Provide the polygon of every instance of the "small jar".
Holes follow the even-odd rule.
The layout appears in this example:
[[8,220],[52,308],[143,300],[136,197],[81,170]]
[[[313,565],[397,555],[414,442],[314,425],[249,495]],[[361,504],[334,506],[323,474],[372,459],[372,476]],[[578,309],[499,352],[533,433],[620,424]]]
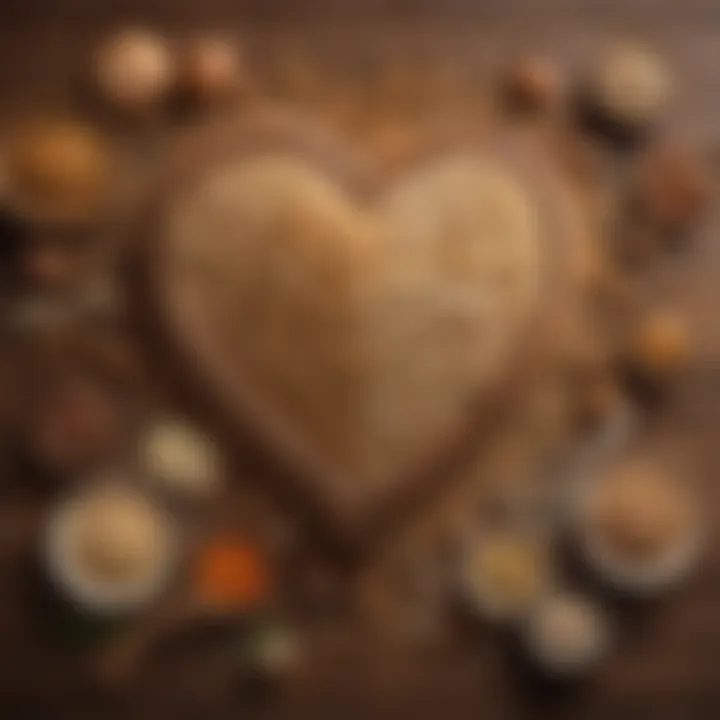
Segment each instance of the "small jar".
[[562,592],[549,595],[532,612],[525,628],[524,636],[525,648],[530,658],[539,669],[550,676],[560,678],[575,677],[586,673],[598,664],[609,648],[609,627],[605,615],[597,605],[587,598],[576,594]]
[[96,52],[93,66],[96,89],[105,104],[123,116],[140,117],[154,114],[168,98],[174,86],[176,70],[173,56],[169,45],[163,36],[145,28],[124,28],[106,39]]

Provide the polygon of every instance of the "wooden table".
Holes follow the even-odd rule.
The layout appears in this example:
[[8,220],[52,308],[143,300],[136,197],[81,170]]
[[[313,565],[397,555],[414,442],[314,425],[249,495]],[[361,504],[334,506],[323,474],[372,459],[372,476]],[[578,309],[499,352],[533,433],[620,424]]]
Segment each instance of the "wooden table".
[[[529,44],[550,51],[573,70],[606,35],[635,31],[657,40],[678,70],[680,100],[670,122],[714,145],[720,100],[717,88],[720,47],[720,11],[709,0],[603,3],[565,0],[494,2],[485,7],[461,0],[390,2],[392,19],[379,23],[376,17],[384,3],[355,0],[313,0],[303,3],[280,0],[230,2],[226,0],[93,3],[88,0],[4,2],[0,16],[0,86],[3,90],[3,116],[32,107],[51,108],[67,104],[73,83],[101,26],[119,19],[145,19],[176,28],[229,25],[242,29],[263,81],[271,88],[276,80],[272,62],[292,47],[322,60],[330,75],[348,61],[377,62],[385,53],[430,52],[441,58],[449,38],[448,55],[476,65],[481,83],[500,59]],[[512,661],[511,643],[485,630],[468,634],[466,627],[429,647],[409,653],[371,646],[360,627],[340,623],[346,642],[341,654],[309,656],[287,688],[257,709],[268,717],[395,718],[483,717],[495,720],[526,717],[715,719],[720,713],[720,544],[713,538],[702,573],[675,596],[656,603],[619,608],[619,635],[613,658],[587,686],[552,690],[531,681]],[[153,667],[137,679],[131,698],[110,701],[96,693],[82,658],[53,647],[43,639],[31,580],[37,526],[43,501],[16,476],[5,479],[0,524],[0,715],[9,718],[230,718],[246,712],[246,703],[219,698],[213,688],[213,660],[186,652]],[[716,372],[720,351],[720,324],[714,318],[720,297],[720,246],[713,237],[720,223],[708,225],[695,251],[657,271],[657,287],[687,309],[698,340],[695,366],[670,406],[654,420],[643,441],[661,457],[670,456],[706,482],[709,513],[719,515],[714,473],[720,453],[715,435],[720,415],[720,378]],[[238,504],[269,503],[257,489],[242,488]],[[421,22],[418,17],[431,17],[442,8],[442,22]]]

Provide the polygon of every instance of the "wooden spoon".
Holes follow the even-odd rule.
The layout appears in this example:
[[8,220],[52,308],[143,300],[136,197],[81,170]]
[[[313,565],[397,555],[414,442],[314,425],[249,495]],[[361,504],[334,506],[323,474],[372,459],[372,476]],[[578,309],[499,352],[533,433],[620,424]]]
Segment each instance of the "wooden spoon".
[[219,609],[200,602],[192,595],[186,593],[153,609],[120,637],[101,649],[96,668],[100,680],[107,684],[118,685],[130,681],[154,647],[167,640],[170,636],[182,634],[202,625],[231,624],[239,619],[241,613],[240,609]]
[[115,642],[105,648],[97,666],[102,678],[114,682],[129,678],[153,645],[173,634],[185,632],[193,626],[231,624],[247,613],[263,605],[269,598],[272,581],[269,575],[267,561],[256,547],[235,534],[221,533],[205,543],[194,560],[191,580],[183,593],[158,606]]

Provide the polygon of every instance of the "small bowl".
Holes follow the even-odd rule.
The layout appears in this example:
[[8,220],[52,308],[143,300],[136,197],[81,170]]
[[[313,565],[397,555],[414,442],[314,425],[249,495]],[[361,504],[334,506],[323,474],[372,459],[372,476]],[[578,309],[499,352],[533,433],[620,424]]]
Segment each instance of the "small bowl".
[[[584,597],[563,591],[549,595],[533,609],[524,628],[523,638],[525,650],[533,664],[549,676],[555,678],[577,677],[586,673],[598,664],[607,653],[610,645],[610,628],[604,612],[591,601]],[[585,642],[573,647],[561,647],[557,641],[559,628],[543,627],[548,623],[552,623],[551,612],[576,611],[584,622],[588,636]]]
[[87,495],[82,493],[63,502],[52,512],[42,539],[42,559],[48,573],[51,584],[66,600],[79,609],[101,616],[118,615],[133,611],[155,600],[167,586],[176,566],[180,550],[179,534],[173,522],[163,509],[152,503],[153,509],[165,529],[166,538],[162,558],[147,572],[133,580],[116,582],[104,581],[91,578],[78,561],[72,547],[74,525]]
[[[459,593],[467,605],[479,616],[500,624],[511,624],[526,617],[535,605],[550,591],[553,581],[551,549],[545,538],[541,534],[517,529],[501,527],[484,531],[467,540],[460,564]],[[487,581],[477,577],[473,565],[473,557],[483,543],[495,542],[500,535],[507,535],[508,538],[517,537],[520,542],[528,544],[528,549],[535,548],[538,558],[542,558],[546,565],[544,569],[538,571],[537,587],[529,591],[528,596],[523,599],[516,598],[512,601],[501,597],[502,591],[493,590]]]
[[165,417],[153,421],[140,435],[137,461],[142,475],[147,478],[153,489],[174,500],[193,501],[199,502],[208,500],[215,496],[221,487],[223,479],[223,466],[220,449],[212,439],[191,424],[177,417]]
[[704,524],[700,509],[695,505],[693,519],[688,524],[686,533],[676,545],[657,558],[643,562],[620,557],[607,546],[588,516],[590,500],[603,478],[599,475],[588,479],[577,490],[574,501],[573,531],[578,542],[580,554],[585,563],[614,589],[628,595],[642,597],[661,593],[682,582],[697,565],[701,557],[705,538]]
[[[6,213],[28,228],[38,227],[54,231],[101,231],[104,226],[117,220],[126,203],[125,197],[130,191],[131,185],[127,162],[121,154],[117,141],[104,131],[84,121],[69,117],[19,118],[10,126],[3,128],[6,136],[0,144],[0,203]],[[68,143],[80,143],[80,148],[96,165],[86,172],[94,174],[77,187],[74,197],[71,189],[56,187],[44,187],[23,182],[23,162],[16,157],[20,143],[25,143],[26,147],[38,146],[39,138],[48,137],[55,140],[55,146],[60,147],[65,135]],[[56,168],[67,167],[67,158],[57,159],[57,150],[45,161],[54,163]],[[23,136],[31,132],[32,142]],[[34,158],[32,167],[37,167],[38,159]]]
[[606,465],[627,447],[642,425],[637,409],[631,403],[626,403],[600,426],[583,437],[562,468],[557,503],[558,520],[562,526],[577,525],[578,508],[584,498],[585,494]]

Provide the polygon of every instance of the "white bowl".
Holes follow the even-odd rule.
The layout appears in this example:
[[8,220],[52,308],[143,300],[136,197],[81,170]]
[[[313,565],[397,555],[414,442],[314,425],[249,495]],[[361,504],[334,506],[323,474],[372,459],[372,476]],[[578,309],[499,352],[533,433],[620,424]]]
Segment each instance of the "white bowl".
[[615,589],[628,595],[647,596],[662,592],[678,584],[690,574],[701,558],[705,537],[704,524],[701,511],[696,505],[693,521],[689,524],[687,533],[676,546],[657,558],[644,562],[622,557],[612,552],[588,517],[590,500],[602,479],[601,475],[588,479],[578,487],[574,497],[573,530],[579,546],[581,556],[590,568]]
[[153,601],[165,589],[175,568],[179,552],[179,536],[173,522],[162,509],[154,505],[153,508],[164,528],[164,547],[159,560],[146,572],[130,581],[112,582],[91,578],[77,559],[73,546],[73,531],[84,498],[80,496],[65,501],[52,512],[43,537],[42,554],[51,584],[67,601],[81,609],[100,615],[122,614],[136,609]]
[[222,465],[219,448],[211,438],[185,421],[177,418],[169,417],[155,420],[144,432],[138,448],[140,469],[156,489],[174,497],[192,500],[206,500],[214,496],[219,490],[222,484]]
[[[533,663],[551,676],[560,677],[576,676],[586,672],[596,665],[606,654],[610,645],[609,625],[605,613],[590,600],[572,593],[563,592],[550,595],[533,610],[524,629],[524,643],[526,651]],[[558,643],[556,634],[549,635],[543,624],[549,622],[548,613],[558,609],[557,603],[570,604],[578,608],[586,618],[588,635],[586,642],[578,644],[574,647]]]
[[[498,530],[488,530],[478,533],[466,540],[460,567],[459,588],[460,596],[472,610],[485,619],[502,624],[509,624],[524,619],[532,609],[552,588],[553,579],[551,551],[544,537],[533,539],[531,533],[520,530],[502,528]],[[495,532],[509,532],[507,534],[530,535],[530,543],[537,542],[540,553],[548,552],[547,569],[547,576],[541,579],[537,591],[523,602],[509,603],[496,591],[475,574],[472,565],[473,553],[482,543],[487,542]]]

